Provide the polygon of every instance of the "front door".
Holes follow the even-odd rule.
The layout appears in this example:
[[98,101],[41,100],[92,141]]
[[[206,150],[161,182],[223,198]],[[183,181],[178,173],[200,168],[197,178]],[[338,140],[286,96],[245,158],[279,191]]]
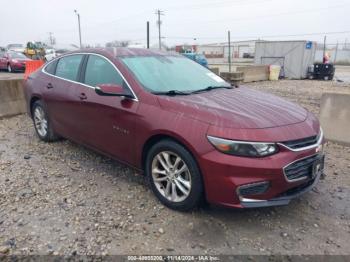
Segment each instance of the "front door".
[[126,162],[130,162],[134,152],[134,131],[138,102],[134,99],[126,99],[122,97],[108,96],[100,96],[95,93],[95,87],[100,84],[116,84],[124,87],[127,92],[131,92],[128,85],[112,63],[104,57],[97,55],[89,55],[86,65],[85,73],[82,80],[84,85],[80,87],[77,95],[83,95],[87,97],[81,101],[81,108],[79,118],[80,127],[87,136],[83,138],[85,143],[101,151]]

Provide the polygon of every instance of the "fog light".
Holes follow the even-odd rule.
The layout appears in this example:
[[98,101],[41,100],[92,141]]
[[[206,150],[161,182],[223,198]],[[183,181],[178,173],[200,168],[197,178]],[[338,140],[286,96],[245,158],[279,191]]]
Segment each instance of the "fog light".
[[238,187],[237,191],[238,195],[242,196],[246,196],[257,195],[265,193],[269,188],[270,187],[270,183],[267,181],[263,181],[265,182],[261,182],[250,184],[245,185]]

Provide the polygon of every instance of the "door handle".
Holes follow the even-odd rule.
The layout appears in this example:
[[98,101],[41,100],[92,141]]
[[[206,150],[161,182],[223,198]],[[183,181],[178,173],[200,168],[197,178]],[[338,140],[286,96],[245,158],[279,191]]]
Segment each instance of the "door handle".
[[87,98],[87,97],[85,93],[81,93],[79,96],[80,100],[86,100]]
[[46,87],[48,88],[46,89],[52,89],[53,87],[54,86],[50,83],[48,83]]

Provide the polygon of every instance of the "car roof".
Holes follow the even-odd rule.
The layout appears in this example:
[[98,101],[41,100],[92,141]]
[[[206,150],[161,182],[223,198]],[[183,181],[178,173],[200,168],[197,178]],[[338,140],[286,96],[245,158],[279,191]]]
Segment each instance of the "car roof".
[[84,52],[88,53],[107,54],[114,57],[125,57],[144,56],[168,56],[170,55],[175,56],[179,56],[179,54],[174,52],[160,51],[162,50],[154,49],[134,48],[118,47],[114,47],[116,48],[110,47],[112,48],[97,48],[85,49],[77,50],[72,52],[68,52],[71,54],[76,53],[84,53]]
[[9,44],[6,46],[23,46],[21,47],[25,46],[23,44],[19,44],[13,43],[14,44]]

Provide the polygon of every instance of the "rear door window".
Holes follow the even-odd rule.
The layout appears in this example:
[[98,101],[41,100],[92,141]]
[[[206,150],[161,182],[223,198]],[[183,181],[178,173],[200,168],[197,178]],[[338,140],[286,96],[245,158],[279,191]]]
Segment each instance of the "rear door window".
[[110,62],[106,59],[102,57],[95,55],[89,55],[88,61],[86,67],[84,83],[90,86],[95,87],[99,84],[116,84],[122,86],[124,81],[121,76]]
[[84,55],[71,55],[64,57],[60,58],[57,64],[56,71],[55,75],[62,78],[74,81],[78,81],[78,74],[80,66],[81,63]]
[[44,70],[46,71],[44,72],[46,72],[53,75],[55,74],[56,64],[57,66],[57,60],[56,60],[52,62],[46,66]]

